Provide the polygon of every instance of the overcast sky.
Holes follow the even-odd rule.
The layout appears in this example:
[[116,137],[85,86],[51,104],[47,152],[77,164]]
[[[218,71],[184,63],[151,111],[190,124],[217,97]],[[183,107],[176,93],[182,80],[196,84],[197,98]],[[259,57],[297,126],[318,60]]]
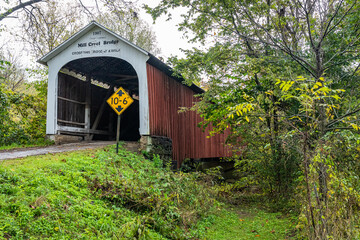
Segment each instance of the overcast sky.
[[[140,11],[140,17],[148,23],[156,34],[157,38],[158,44],[162,51],[161,55],[167,58],[173,55],[184,56],[180,49],[180,48],[184,49],[188,49],[195,45],[190,45],[184,37],[183,38],[183,33],[178,31],[178,27],[176,26],[181,20],[180,15],[185,13],[186,9],[182,8],[176,9],[176,11],[172,11],[172,20],[166,22],[166,18],[167,17],[163,16],[157,20],[153,26],[153,21],[151,16],[145,12],[145,10],[141,8]],[[139,6],[145,3],[151,7],[155,7],[161,0],[138,0]]]

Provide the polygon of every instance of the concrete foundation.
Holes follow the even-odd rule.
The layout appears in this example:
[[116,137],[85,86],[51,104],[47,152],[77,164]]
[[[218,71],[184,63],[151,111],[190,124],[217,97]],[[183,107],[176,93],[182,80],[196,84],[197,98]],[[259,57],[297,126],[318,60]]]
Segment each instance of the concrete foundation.
[[170,166],[171,168],[176,169],[177,165],[177,162],[172,160],[172,142],[169,138],[161,136],[142,136],[140,140],[140,147],[142,151],[146,151],[149,158],[152,159],[157,156],[162,160],[164,165]]
[[74,143],[79,142],[83,140],[83,138],[79,136],[63,135],[47,135],[47,139],[48,139],[55,142],[56,145],[64,144],[69,143]]
[[140,143],[140,151],[143,151],[150,152],[152,148],[152,140],[151,136],[141,136],[140,141],[139,139]]

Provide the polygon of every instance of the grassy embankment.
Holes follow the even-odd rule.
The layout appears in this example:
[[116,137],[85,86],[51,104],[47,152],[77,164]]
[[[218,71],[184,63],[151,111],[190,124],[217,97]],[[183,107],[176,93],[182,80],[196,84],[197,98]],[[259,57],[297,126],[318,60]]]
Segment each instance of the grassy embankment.
[[147,239],[285,239],[291,226],[290,221],[279,214],[273,213],[247,206],[231,206],[223,204],[216,200],[216,190],[205,183],[202,175],[198,173],[192,174],[174,173],[162,168],[159,159],[153,162],[145,159],[140,155],[121,149],[119,155],[114,154],[112,148],[99,149],[31,157],[0,162],[0,239]]
[[15,143],[8,145],[0,146],[0,151],[3,150],[8,150],[24,148],[37,147],[42,147],[47,146],[54,145],[54,142],[47,140],[39,140],[34,142],[21,144]]

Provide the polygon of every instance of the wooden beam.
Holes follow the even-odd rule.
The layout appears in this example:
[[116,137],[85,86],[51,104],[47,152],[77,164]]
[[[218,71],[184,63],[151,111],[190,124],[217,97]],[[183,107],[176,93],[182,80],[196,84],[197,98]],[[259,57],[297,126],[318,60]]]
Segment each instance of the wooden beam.
[[91,74],[95,76],[116,77],[121,77],[126,78],[133,77],[137,78],[137,75],[128,75],[120,74],[112,73],[96,72],[92,72]]
[[132,76],[134,77],[131,76],[129,77],[125,77],[116,79],[115,81],[126,81],[130,80],[137,79],[137,76]]
[[[91,113],[91,77],[92,76],[88,75],[86,77],[86,97],[85,114],[85,129],[90,130],[91,120],[90,111]],[[85,140],[90,140],[90,135],[88,135]]]
[[136,87],[138,86],[137,82],[133,82],[125,81],[118,80],[114,81],[114,82],[120,85],[125,86],[123,85]]
[[87,103],[85,102],[81,102],[74,100],[62,97],[58,96],[58,100],[59,99],[70,102],[78,104],[84,105]]
[[63,123],[77,125],[85,126],[85,123],[82,123],[69,121],[58,119],[57,121],[61,123]]
[[63,126],[59,126],[58,124],[57,129],[58,131],[63,132],[67,132],[75,134],[75,133],[80,134],[84,134],[86,135],[91,134],[106,135],[110,135],[113,134],[107,131],[99,130],[94,130],[82,128],[75,127]]

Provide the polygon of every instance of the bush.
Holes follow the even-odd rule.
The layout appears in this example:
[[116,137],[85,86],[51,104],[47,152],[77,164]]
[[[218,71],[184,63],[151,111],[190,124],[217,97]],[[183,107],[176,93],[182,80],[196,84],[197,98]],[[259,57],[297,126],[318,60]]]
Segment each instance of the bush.
[[43,82],[34,84],[39,91],[36,95],[15,92],[10,90],[6,90],[5,86],[0,86],[0,122],[2,123],[0,127],[0,146],[14,144],[23,144],[28,143],[33,144],[39,142],[43,142],[45,136],[46,124],[46,96],[42,93],[46,87],[46,83]]

